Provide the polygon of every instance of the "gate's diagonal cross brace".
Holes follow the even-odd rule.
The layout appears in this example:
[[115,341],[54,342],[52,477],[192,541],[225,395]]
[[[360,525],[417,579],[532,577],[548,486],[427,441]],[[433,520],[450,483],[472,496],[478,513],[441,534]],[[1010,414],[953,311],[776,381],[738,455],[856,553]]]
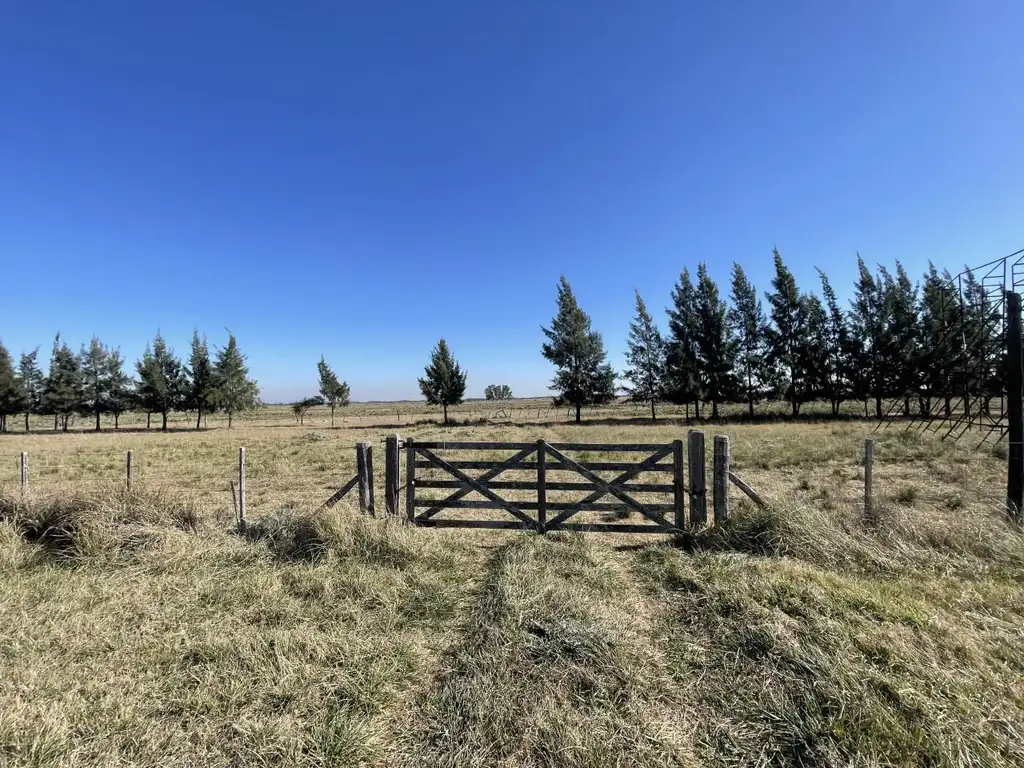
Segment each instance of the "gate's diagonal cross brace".
[[[659,450],[635,466],[609,481],[607,481],[609,485],[617,485],[627,482],[657,463],[672,452],[672,445]],[[548,522],[548,527],[561,524],[578,513],[579,509],[568,509],[561,512]],[[588,503],[600,500],[608,493],[603,490],[598,490],[576,503]]]
[[[479,493],[497,504],[503,509],[532,528],[536,528],[537,521],[525,514],[511,503],[500,497],[476,479],[469,476],[437,456],[430,449],[416,448],[417,452],[431,463],[455,477],[469,486],[471,490]],[[530,448],[528,452],[534,452],[536,448]]]
[[[418,520],[428,519],[443,511],[445,503],[463,498],[476,490],[471,487],[467,487],[456,491],[442,500],[425,502],[433,505],[422,514],[416,516]],[[485,482],[494,479],[505,472],[514,469],[509,467],[502,467],[495,469],[489,470],[476,478],[476,482]],[[509,464],[521,462],[535,452],[535,448],[531,447],[520,451],[509,458],[505,463]],[[415,449],[422,453],[421,449]]]
[[[663,516],[649,509],[624,492],[612,485],[606,480],[549,445],[545,448],[551,455],[566,466],[582,475],[597,485],[600,490],[589,495],[599,498],[610,493],[628,506],[636,510],[649,519],[666,528],[672,527]],[[647,462],[662,458],[672,451],[672,446],[670,445],[635,468],[637,474]],[[587,501],[592,500],[588,496]]]

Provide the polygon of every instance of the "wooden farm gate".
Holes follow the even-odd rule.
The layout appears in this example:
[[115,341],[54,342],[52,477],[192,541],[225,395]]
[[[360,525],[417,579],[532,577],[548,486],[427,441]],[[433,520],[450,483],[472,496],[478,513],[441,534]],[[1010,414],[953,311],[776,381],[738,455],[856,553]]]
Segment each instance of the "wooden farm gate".
[[[684,453],[682,440],[666,444],[605,444],[528,442],[418,442],[408,438],[404,444],[406,451],[406,514],[410,522],[420,526],[513,529],[529,529],[541,532],[565,530],[631,533],[669,533],[685,526],[684,497],[688,490],[693,500],[690,522],[703,522],[707,515],[704,495],[703,444],[701,440],[700,470],[690,488],[684,488]],[[607,454],[629,454],[632,460],[609,459]],[[451,451],[459,451],[459,458],[451,457]],[[506,454],[499,458],[492,458],[498,451]]]

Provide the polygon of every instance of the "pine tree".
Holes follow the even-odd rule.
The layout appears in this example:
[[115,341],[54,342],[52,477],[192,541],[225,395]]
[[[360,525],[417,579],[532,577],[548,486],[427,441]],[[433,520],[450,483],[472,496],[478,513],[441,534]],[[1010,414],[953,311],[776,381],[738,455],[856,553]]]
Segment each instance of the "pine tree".
[[804,372],[803,387],[800,393],[801,403],[805,403],[827,395],[827,391],[830,375],[828,353],[828,315],[820,298],[814,294],[805,294],[801,297],[802,309],[805,319],[805,340],[800,350],[800,368]]
[[631,401],[649,403],[651,408],[652,421],[656,419],[656,403],[664,397],[664,389],[666,348],[660,332],[652,319],[640,294],[636,290],[636,319],[631,323],[626,355],[628,368],[623,375],[632,385],[629,391]]
[[557,369],[550,388],[558,393],[554,400],[556,406],[570,405],[575,407],[576,424],[581,423],[581,408],[586,405],[597,405],[611,401],[615,396],[614,371],[606,361],[606,354],[600,333],[592,330],[590,317],[581,309],[566,278],[562,276],[559,283],[557,303],[558,311],[549,328],[541,328],[548,340],[542,345],[542,353]]
[[304,426],[304,417],[311,408],[325,404],[324,396],[316,395],[295,402],[292,406],[293,413],[300,425]]
[[919,392],[921,383],[921,360],[919,304],[919,287],[912,283],[901,263],[897,260],[895,278],[885,271],[888,309],[887,329],[892,367],[890,371],[892,395],[897,396],[902,395],[904,399],[904,416],[910,416],[910,397]]
[[829,400],[832,416],[838,416],[841,403],[851,395],[851,348],[849,331],[844,313],[840,307],[834,290],[826,274],[818,269],[825,303],[826,316],[823,332],[824,351],[820,376],[822,395]]
[[749,417],[753,418],[755,404],[764,391],[766,377],[765,362],[765,333],[766,319],[755,288],[749,281],[740,265],[734,263],[732,272],[731,289],[732,306],[727,316],[737,343],[738,393],[747,404]]
[[107,386],[106,401],[107,411],[113,415],[115,420],[115,430],[119,429],[119,419],[122,414],[130,410],[134,403],[134,384],[131,378],[124,370],[124,362],[119,349],[114,349],[109,352],[107,359]]
[[774,292],[765,294],[770,306],[771,325],[766,332],[768,347],[767,363],[772,374],[778,382],[778,388],[790,402],[793,416],[798,415],[801,402],[804,396],[806,372],[801,365],[806,356],[806,306],[802,299],[793,276],[784,263],[778,249],[773,249],[775,276],[772,281]]
[[851,303],[850,325],[855,357],[853,363],[860,372],[859,390],[863,396],[875,398],[875,417],[880,420],[883,416],[882,399],[888,393],[891,365],[891,349],[887,335],[888,295],[883,278],[873,276],[858,253],[858,278],[854,288],[854,297]]
[[510,386],[503,384],[499,385],[495,384],[485,386],[484,395],[486,400],[508,400],[513,399],[512,391]]
[[136,363],[139,376],[138,393],[140,404],[149,413],[159,413],[162,417],[162,431],[166,432],[168,414],[182,408],[186,401],[187,383],[181,363],[167,346],[163,336],[158,332],[154,338],[151,346],[147,346],[142,358]]
[[946,419],[951,416],[953,384],[957,362],[962,346],[962,337],[958,330],[958,319],[959,308],[956,291],[951,285],[952,279],[948,272],[939,273],[933,264],[929,264],[929,270],[925,273],[918,312],[920,333],[920,384],[919,407],[922,416],[931,416],[935,401],[943,400]]
[[43,401],[45,386],[45,378],[38,364],[38,347],[30,353],[21,353],[19,365],[19,382],[22,388],[22,405],[24,416],[25,433],[30,432],[30,415],[43,413]]
[[695,404],[695,418],[700,419],[700,402],[703,394],[700,387],[701,379],[698,363],[698,346],[697,341],[699,321],[697,310],[696,291],[692,283],[688,270],[684,267],[679,280],[672,290],[672,306],[667,309],[669,334],[666,345],[666,399],[675,404]]
[[85,400],[80,362],[78,358],[70,349],[66,343],[60,341],[60,333],[55,339],[51,357],[49,374],[45,380],[44,401],[47,411],[55,416],[55,430],[59,422],[61,430],[67,433],[72,415],[80,411]]
[[467,373],[463,372],[443,337],[432,351],[429,365],[425,367],[425,376],[417,380],[421,391],[429,405],[442,405],[445,425],[449,424],[448,413],[448,406],[462,403],[465,393]]
[[348,384],[340,379],[322,356],[318,364],[318,370],[320,385],[319,393],[329,406],[331,411],[331,424],[333,428],[335,421],[335,408],[339,406],[344,407],[350,404],[350,389]]
[[82,413],[94,416],[95,422],[95,431],[101,431],[101,414],[107,410],[107,400],[109,388],[109,352],[97,336],[93,336],[88,348],[83,347],[80,354],[82,379],[84,399],[82,405]]
[[7,417],[15,415],[22,411],[23,404],[23,389],[16,375],[12,357],[6,347],[0,341],[0,432],[6,432],[8,428]]
[[186,408],[197,411],[196,429],[200,430],[203,417],[215,409],[215,401],[213,367],[210,358],[208,343],[205,336],[200,338],[198,330],[194,330],[187,373],[188,378],[186,404]]
[[705,265],[702,261],[698,266],[698,280],[696,292],[698,368],[705,398],[712,402],[712,418],[718,418],[720,404],[734,399],[738,386],[735,373],[737,343],[727,320],[727,305],[720,297],[717,284],[710,278]]
[[259,403],[258,397],[259,391],[257,383],[249,377],[248,369],[245,363],[246,357],[241,353],[234,335],[229,333],[228,343],[225,347],[218,349],[217,356],[213,371],[214,391],[214,401],[218,409],[227,413],[229,421],[228,428],[232,428],[233,414],[255,409]]

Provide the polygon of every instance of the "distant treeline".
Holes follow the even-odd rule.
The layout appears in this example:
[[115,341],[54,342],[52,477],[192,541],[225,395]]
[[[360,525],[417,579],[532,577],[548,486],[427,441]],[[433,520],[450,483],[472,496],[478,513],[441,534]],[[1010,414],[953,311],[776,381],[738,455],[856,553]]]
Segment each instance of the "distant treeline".
[[[818,269],[820,293],[801,290],[776,248],[771,290],[764,293],[767,307],[739,264],[733,264],[728,303],[703,263],[698,264],[695,281],[686,267],[671,292],[665,334],[658,328],[639,293],[629,333],[626,370],[616,373],[608,362],[603,342],[563,276],[558,287],[557,313],[546,329],[542,353],[557,369],[551,384],[556,405],[574,407],[579,422],[582,408],[612,401],[620,392],[615,380],[624,379],[629,400],[648,404],[655,419],[659,402],[693,406],[695,418],[706,405],[715,419],[724,403],[742,403],[752,417],[759,402],[785,400],[796,417],[805,402],[828,401],[835,416],[845,401],[873,402],[875,415],[882,419],[884,400],[896,399],[926,416],[939,406],[949,415],[952,401],[973,388],[972,395],[995,396],[1003,390],[1000,297],[991,297],[968,270],[958,291],[950,287],[951,276],[931,265],[920,281],[912,280],[898,261],[893,272],[883,266],[872,272],[858,254],[858,275],[848,309],[841,306],[826,274]],[[32,414],[53,415],[55,429],[66,429],[74,415],[93,416],[98,431],[103,413],[118,417],[129,410],[161,415],[164,430],[171,411],[196,412],[198,429],[205,414],[221,412],[229,416],[258,406],[258,391],[233,334],[212,358],[206,339],[195,332],[188,361],[178,360],[158,333],[135,366],[135,378],[126,373],[120,353],[95,338],[76,355],[58,335],[54,342],[47,374],[41,372],[37,350],[22,354],[18,366],[0,343],[0,430],[7,430],[8,417],[24,413],[26,431]],[[417,384],[429,404],[441,406],[447,423],[448,407],[463,402],[467,376],[442,338]],[[349,389],[322,357],[318,365],[319,394],[293,404],[300,422],[309,408],[326,403],[333,410],[349,403]],[[488,385],[486,399],[508,399],[513,394],[506,385]]]

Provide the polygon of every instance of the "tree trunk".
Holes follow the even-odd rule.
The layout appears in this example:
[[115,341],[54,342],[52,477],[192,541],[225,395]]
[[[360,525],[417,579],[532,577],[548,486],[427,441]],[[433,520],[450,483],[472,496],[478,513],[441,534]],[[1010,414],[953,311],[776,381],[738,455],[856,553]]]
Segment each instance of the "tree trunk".
[[114,415],[115,419],[115,430],[116,432],[119,428],[119,413],[115,411]]
[[233,413],[232,411],[228,411],[228,420],[229,418],[228,428],[230,429],[232,428],[233,418]]
[[686,421],[688,425],[690,422],[690,404],[687,402],[685,405]]
[[951,418],[951,396],[947,394],[944,397],[944,415],[947,420]]
[[793,417],[797,416],[799,412],[799,402],[794,388],[791,398],[791,413]]
[[26,411],[24,419],[25,425],[25,431],[27,434],[30,430],[29,421],[29,413],[27,412]]
[[694,417],[698,422],[701,418],[700,409],[700,402],[699,398],[694,400]]
[[147,412],[147,423],[146,427],[148,431],[151,427],[151,412]]
[[864,400],[864,416],[866,419],[869,415],[868,406],[868,401],[866,397]]
[[97,432],[101,431],[101,415],[99,410],[96,410],[95,415],[95,431]]
[[748,397],[748,412],[750,419],[754,419],[754,401],[753,397]]
[[62,418],[62,424],[61,424],[63,432],[68,432],[69,426],[69,420],[70,414],[65,414]]
[[882,399],[881,395],[875,395],[875,411],[877,420],[881,421],[883,417],[882,404]]
[[167,432],[167,417],[168,415],[166,411],[162,413],[162,425],[161,432]]
[[59,417],[57,413],[54,413],[54,420],[53,431],[57,432],[59,425],[58,421]]
[[909,418],[910,414],[910,398],[909,394],[904,394],[904,416]]
[[581,405],[577,403],[575,407],[575,423],[580,425],[581,421]]
[[200,406],[197,411],[196,431],[198,431],[200,428],[202,416],[202,409]]
[[443,411],[444,424],[447,425],[449,424],[448,413],[448,408],[446,403],[442,403]]
[[718,400],[712,400],[712,419],[718,419],[719,415],[718,404]]
[[655,399],[651,399],[651,405],[652,421],[656,421]]
[[331,408],[331,423],[332,429],[335,425],[335,407],[332,403]]

